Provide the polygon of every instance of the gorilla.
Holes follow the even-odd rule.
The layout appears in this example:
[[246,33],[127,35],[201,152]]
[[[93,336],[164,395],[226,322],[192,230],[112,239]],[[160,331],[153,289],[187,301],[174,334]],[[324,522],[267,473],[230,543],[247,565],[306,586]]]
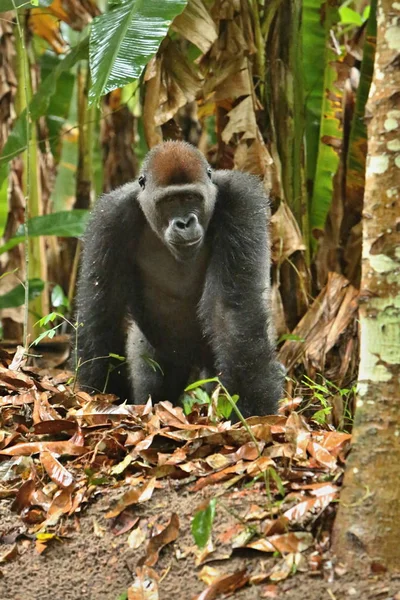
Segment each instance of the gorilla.
[[[79,361],[78,380],[82,388],[88,391],[107,391],[136,404],[144,404],[150,395],[154,401],[169,400],[175,405],[194,371],[208,377],[218,375],[231,394],[239,394],[238,407],[244,416],[274,413],[283,391],[284,369],[276,359],[270,303],[270,264],[268,224],[269,204],[261,183],[254,176],[236,171],[212,170],[203,156],[195,147],[180,141],[167,141],[153,148],[146,157],[139,178],[101,197],[95,205],[86,231],[77,295],[78,320],[84,325],[79,330],[76,350]],[[113,362],[112,354],[126,356],[125,364]]]

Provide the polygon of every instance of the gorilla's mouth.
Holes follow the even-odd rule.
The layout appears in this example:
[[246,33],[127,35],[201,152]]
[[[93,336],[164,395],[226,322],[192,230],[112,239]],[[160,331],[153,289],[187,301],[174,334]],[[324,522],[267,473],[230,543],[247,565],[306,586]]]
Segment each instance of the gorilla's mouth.
[[194,247],[198,245],[202,240],[203,239],[202,236],[193,240],[177,242],[171,242],[173,246],[175,246],[181,248],[190,247]]

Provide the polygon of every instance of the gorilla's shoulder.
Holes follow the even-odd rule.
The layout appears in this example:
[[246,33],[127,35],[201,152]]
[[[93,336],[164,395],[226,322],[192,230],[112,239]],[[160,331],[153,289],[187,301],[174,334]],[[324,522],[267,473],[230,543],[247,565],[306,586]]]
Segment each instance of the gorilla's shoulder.
[[268,207],[269,199],[261,181],[257,176],[239,171],[229,170],[218,170],[213,172],[212,180],[218,189],[218,198],[220,202],[238,204],[242,203]]

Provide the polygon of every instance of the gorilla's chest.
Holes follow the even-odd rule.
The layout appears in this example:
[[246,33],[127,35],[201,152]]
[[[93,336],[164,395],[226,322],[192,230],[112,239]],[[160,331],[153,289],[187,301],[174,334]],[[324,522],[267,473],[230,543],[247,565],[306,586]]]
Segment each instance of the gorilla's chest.
[[202,336],[197,314],[197,309],[204,287],[209,254],[206,244],[199,252],[195,258],[187,262],[178,262],[157,236],[147,226],[142,233],[139,243],[136,259],[140,280],[140,291],[141,301],[146,317],[146,329],[151,329],[149,337],[157,336],[157,331],[167,344],[177,345],[181,344],[196,345],[200,342]]

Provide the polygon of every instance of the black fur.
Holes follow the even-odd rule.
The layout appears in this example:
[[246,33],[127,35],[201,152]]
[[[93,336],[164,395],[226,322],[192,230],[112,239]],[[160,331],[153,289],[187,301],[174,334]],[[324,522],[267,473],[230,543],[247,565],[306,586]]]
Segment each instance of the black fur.
[[[151,152],[143,167],[141,177],[145,176],[145,189],[136,182],[130,183],[100,198],[95,207],[86,232],[77,299],[78,318],[84,325],[79,331],[77,354],[81,363],[77,378],[84,389],[103,391],[109,362],[105,357],[110,353],[128,356],[128,364],[111,372],[107,389],[124,399],[143,404],[150,394],[154,401],[169,400],[176,404],[194,368],[210,376],[219,374],[230,392],[240,396],[239,408],[245,416],[274,413],[283,390],[284,369],[276,360],[270,304],[270,259],[267,227],[269,212],[268,201],[262,186],[255,177],[240,172],[215,171],[210,182],[207,163],[197,150],[180,142],[170,142],[170,147],[190,165],[185,175],[190,180],[170,186],[157,184],[158,173],[170,180],[175,176],[165,172],[163,157],[157,158],[157,148]],[[167,236],[160,228],[165,216],[162,211],[172,210],[185,213],[187,198],[190,198],[204,234],[200,247],[185,258],[168,246]],[[164,206],[153,201],[159,194],[168,199]],[[198,207],[195,199],[197,187],[199,191]],[[152,362],[160,364],[162,372]]]

